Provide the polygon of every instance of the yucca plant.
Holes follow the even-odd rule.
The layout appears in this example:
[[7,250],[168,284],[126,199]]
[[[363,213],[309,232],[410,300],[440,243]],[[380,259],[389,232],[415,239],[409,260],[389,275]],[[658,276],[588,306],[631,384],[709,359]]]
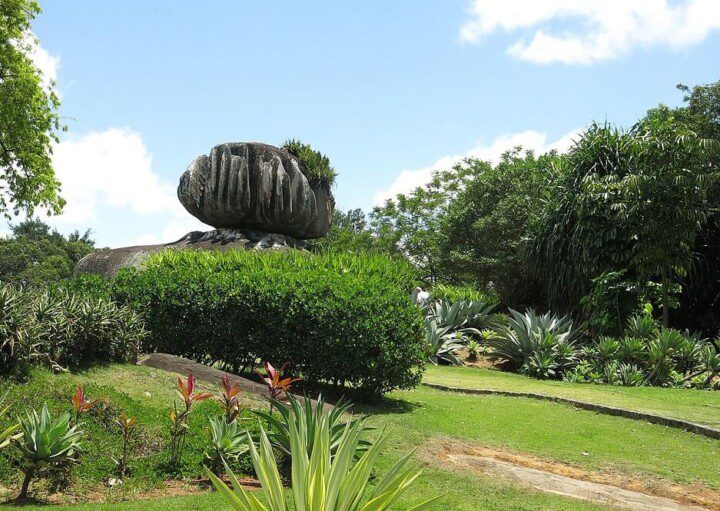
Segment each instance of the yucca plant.
[[[329,414],[324,414],[312,439],[312,447],[308,447],[308,436],[298,429],[294,421],[289,422],[289,433],[292,463],[291,492],[292,506],[288,505],[279,470],[274,456],[272,443],[264,429],[260,428],[259,446],[250,443],[250,454],[254,468],[260,482],[267,504],[262,504],[255,495],[244,490],[227,465],[226,470],[232,485],[232,490],[208,469],[208,476],[218,490],[235,511],[334,511],[389,511],[400,496],[408,491],[421,472],[409,463],[410,455],[404,457],[393,466],[374,488],[368,487],[372,471],[382,449],[387,441],[387,436],[383,435],[356,460],[356,451],[366,428],[362,420],[344,425],[337,446],[336,454],[332,457],[331,450],[334,436]],[[437,499],[432,499],[407,509],[410,511],[420,511],[428,508]]]
[[[291,442],[290,433],[292,423],[299,433],[306,436],[306,443],[309,453],[312,449],[316,431],[325,420],[329,423],[331,434],[330,450],[333,457],[337,450],[342,433],[347,423],[353,424],[359,420],[357,419],[346,422],[342,420],[351,408],[351,403],[341,399],[330,410],[325,411],[326,404],[321,394],[314,403],[309,397],[305,396],[301,399],[288,393],[286,404],[278,400],[273,400],[273,407],[279,413],[276,415],[258,410],[253,410],[254,414],[263,419],[270,426],[267,434],[273,446],[289,457],[291,453]],[[362,439],[358,444],[358,452],[366,450],[371,445],[369,441]],[[364,428],[368,431],[372,428]]]
[[627,386],[639,386],[643,384],[645,378],[643,372],[638,366],[632,364],[620,363],[617,369],[617,375],[622,385]]
[[[20,424],[15,424],[8,427],[4,430],[0,430],[0,449],[7,447],[13,439],[18,438],[17,432],[20,427]],[[4,406],[4,403],[7,397],[7,392],[0,400],[0,419],[8,413],[10,406]]]
[[645,381],[646,384],[661,384],[666,382],[670,378],[670,374],[673,369],[671,362],[671,358],[686,340],[680,332],[674,329],[668,328],[661,328],[657,333],[656,337],[650,341],[648,353],[649,367],[649,373]]
[[638,363],[644,360],[646,356],[647,344],[642,338],[632,337],[627,336],[619,340],[619,347],[617,355],[620,360],[629,363]]
[[83,431],[77,431],[77,426],[70,427],[70,413],[65,413],[53,420],[49,412],[46,403],[39,414],[34,409],[27,413],[26,417],[20,419],[20,423],[22,435],[16,442],[22,456],[22,469],[24,473],[24,478],[20,494],[18,499],[26,499],[30,483],[35,475],[50,465],[72,460],[81,450],[80,439]]
[[206,459],[210,464],[210,469],[213,473],[218,474],[220,469],[223,464],[229,464],[230,461],[235,460],[242,454],[248,450],[248,437],[246,431],[240,429],[237,421],[232,421],[228,422],[225,417],[209,418],[210,426],[210,444],[206,454]]

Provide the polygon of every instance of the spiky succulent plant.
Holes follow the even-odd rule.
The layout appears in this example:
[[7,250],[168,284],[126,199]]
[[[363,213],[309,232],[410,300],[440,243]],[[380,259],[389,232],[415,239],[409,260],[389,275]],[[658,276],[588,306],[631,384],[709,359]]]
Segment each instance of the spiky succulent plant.
[[81,450],[80,440],[82,433],[76,426],[70,427],[71,413],[65,413],[53,420],[50,414],[46,403],[39,414],[34,410],[29,411],[25,417],[20,419],[20,426],[22,434],[16,443],[22,456],[22,467],[25,477],[19,498],[24,499],[27,495],[29,485],[33,477],[41,470],[50,465],[72,460]]

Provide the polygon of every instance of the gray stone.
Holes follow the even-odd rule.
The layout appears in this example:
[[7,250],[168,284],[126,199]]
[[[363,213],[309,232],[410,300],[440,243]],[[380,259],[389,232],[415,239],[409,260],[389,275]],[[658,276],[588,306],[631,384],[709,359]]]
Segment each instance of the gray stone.
[[330,190],[322,185],[312,185],[302,171],[298,160],[282,149],[261,143],[224,143],[213,147],[209,155],[201,155],[193,161],[181,177],[177,192],[179,200],[190,213],[203,222],[218,228],[253,229],[284,234],[301,239],[310,239],[325,236],[329,230],[334,201]]
[[114,249],[101,250],[88,254],[77,263],[75,270],[75,275],[84,273],[101,275],[106,278],[113,278],[122,267],[137,267],[151,255],[162,250],[175,249],[225,250],[238,249],[273,250],[303,249],[307,246],[303,241],[281,234],[276,234],[246,229],[219,229],[206,232],[195,231],[183,236],[180,240],[165,244],[126,247]]

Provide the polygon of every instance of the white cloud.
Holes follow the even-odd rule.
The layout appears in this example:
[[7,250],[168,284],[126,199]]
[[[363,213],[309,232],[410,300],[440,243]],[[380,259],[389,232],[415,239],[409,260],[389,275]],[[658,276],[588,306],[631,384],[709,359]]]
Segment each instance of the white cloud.
[[127,128],[111,128],[101,132],[92,132],[76,139],[71,138],[56,145],[53,152],[53,163],[58,180],[62,183],[62,194],[67,204],[61,220],[68,223],[98,219],[98,210],[102,205],[117,208],[128,208],[132,213],[147,214],[172,211],[176,202],[174,186],[162,180],[152,169],[152,159],[139,134]]
[[394,182],[387,188],[376,193],[374,199],[375,205],[381,205],[388,199],[393,198],[400,193],[407,193],[429,182],[434,172],[448,169],[468,158],[475,158],[497,163],[503,153],[518,146],[528,150],[533,150],[537,154],[542,154],[554,149],[561,153],[568,151],[580,130],[573,130],[552,143],[547,143],[547,135],[533,130],[528,130],[523,132],[499,136],[489,145],[480,145],[460,155],[444,156],[431,165],[419,169],[409,170],[403,170]]
[[460,29],[460,39],[466,42],[479,43],[484,37],[498,32],[519,33],[520,37],[507,48],[508,53],[523,60],[539,63],[589,64],[619,57],[637,46],[663,46],[681,48],[700,43],[713,31],[720,29],[720,0],[687,0],[673,3],[663,0],[471,0],[471,20]]
[[114,240],[122,244],[128,241],[116,239],[106,225],[109,218],[137,215],[148,219],[146,229],[153,229],[131,240],[129,244],[148,244],[174,241],[191,230],[205,230],[209,228],[186,212],[176,197],[176,184],[164,180],[154,171],[152,157],[144,143],[140,134],[128,128],[110,128],[104,131],[93,132],[55,144],[52,158],[57,178],[62,184],[61,194],[67,202],[62,214],[47,219],[52,225],[70,229],[91,225],[95,233],[104,240]]

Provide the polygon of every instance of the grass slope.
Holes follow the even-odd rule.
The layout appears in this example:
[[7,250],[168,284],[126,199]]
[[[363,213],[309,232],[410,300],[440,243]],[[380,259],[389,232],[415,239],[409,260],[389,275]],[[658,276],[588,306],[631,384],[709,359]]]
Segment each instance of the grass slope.
[[481,368],[467,367],[448,367],[430,366],[424,376],[425,382],[457,387],[475,389],[484,389],[538,393],[628,409],[670,417],[720,428],[720,392],[703,390],[648,387],[626,387],[591,384],[575,384],[559,381],[545,381],[511,373]]
[[[715,468],[720,451],[720,442],[673,429],[632,420],[595,414],[565,405],[519,398],[453,394],[422,387],[414,390],[393,392],[378,405],[364,407],[360,410],[370,415],[372,424],[386,429],[391,436],[386,453],[381,457],[378,475],[386,470],[401,455],[416,447],[418,460],[422,464],[428,446],[451,439],[480,446],[501,447],[569,463],[590,470],[608,470],[652,479],[658,476],[682,483],[701,483],[720,489],[720,475]],[[497,510],[529,511],[534,510],[598,511],[610,508],[536,491],[469,472],[458,472],[434,462],[426,465],[417,485],[397,508],[402,509],[411,503],[439,494],[445,497],[437,509],[462,511]],[[113,366],[76,376],[60,376],[69,383],[80,380],[96,386],[101,381],[120,395],[151,407],[164,403],[172,394],[173,377],[153,370],[123,366]],[[50,508],[57,511],[71,510],[128,511],[183,510],[204,511],[228,509],[215,494],[161,500],[100,505],[94,503]],[[432,368],[428,377],[456,377],[453,368]],[[45,506],[23,506],[24,511],[49,509]],[[581,386],[589,390],[602,388],[595,386]]]
[[[62,471],[52,470],[49,475],[31,488],[47,494],[58,490],[74,498],[84,499],[89,492],[101,497],[131,497],[138,493],[161,487],[165,479],[178,476],[177,470],[167,467],[167,452],[164,448],[167,442],[169,427],[169,414],[177,397],[177,376],[159,370],[129,365],[113,365],[76,374],[63,374],[55,375],[43,370],[34,371],[29,381],[22,383],[5,383],[10,405],[15,416],[30,408],[39,409],[46,401],[53,416],[70,410],[70,398],[78,384],[82,384],[87,398],[99,401],[81,420],[81,428],[84,432],[81,462],[72,468],[72,475],[69,480]],[[204,477],[202,465],[208,437],[208,418],[222,413],[220,405],[212,399],[195,405],[190,417],[191,434],[186,444],[184,463],[179,475],[185,477]],[[131,472],[120,489],[105,489],[103,484],[109,477],[117,477],[114,458],[118,458],[121,452],[122,438],[113,421],[124,411],[128,416],[137,417],[139,437],[129,463]],[[13,448],[0,451],[0,498],[3,493],[14,496],[22,476],[16,466]],[[236,467],[242,472],[248,472],[250,460],[246,459]],[[201,385],[202,390],[216,390]],[[2,492],[2,485],[12,490]]]

